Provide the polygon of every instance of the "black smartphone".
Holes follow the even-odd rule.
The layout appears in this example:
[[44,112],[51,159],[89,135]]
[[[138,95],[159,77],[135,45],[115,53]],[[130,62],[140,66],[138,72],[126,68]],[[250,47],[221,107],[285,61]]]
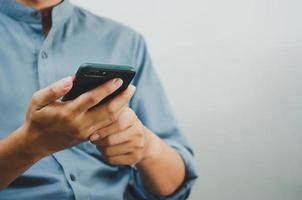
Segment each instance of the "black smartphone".
[[132,66],[120,65],[103,64],[89,63],[85,63],[81,65],[76,73],[75,78],[72,89],[64,96],[63,95],[62,101],[72,100],[84,93],[98,86],[103,84],[108,81],[115,78],[119,78],[123,80],[122,86],[114,92],[100,101],[97,105],[99,105],[107,102],[125,90],[128,86],[134,77],[136,72]]

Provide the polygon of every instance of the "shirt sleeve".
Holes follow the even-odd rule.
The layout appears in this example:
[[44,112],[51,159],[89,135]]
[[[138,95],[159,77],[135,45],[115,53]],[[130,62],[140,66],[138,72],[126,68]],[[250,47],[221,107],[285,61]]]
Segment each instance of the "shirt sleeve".
[[[146,44],[143,38],[140,36],[135,49],[134,61],[137,68],[137,73],[133,83],[137,89],[130,103],[130,107],[134,110],[139,118],[146,127],[156,134],[169,145],[176,150],[183,159],[186,169],[186,174],[185,179],[182,185],[175,193],[168,197],[160,197],[152,195],[143,185],[136,169],[134,167],[133,172],[132,187],[136,194],[141,199],[167,199],[172,200],[176,199],[178,200],[185,199],[189,196],[192,185],[197,177],[197,173],[192,149],[186,138],[185,138],[180,129],[174,116],[158,76],[152,65],[150,57],[147,50]],[[160,176],[160,171],[158,175]]]

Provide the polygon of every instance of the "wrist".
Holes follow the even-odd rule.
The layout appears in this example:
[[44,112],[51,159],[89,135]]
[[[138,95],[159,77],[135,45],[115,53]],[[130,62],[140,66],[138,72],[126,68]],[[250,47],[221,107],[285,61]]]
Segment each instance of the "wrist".
[[159,137],[152,132],[146,128],[145,127],[146,133],[145,131],[146,137],[146,148],[142,160],[138,163],[135,165],[138,167],[146,165],[148,163],[155,162],[160,157],[162,150],[163,146],[163,143]]
[[46,156],[47,155],[45,155],[37,150],[37,145],[32,138],[31,135],[33,135],[30,130],[26,124],[24,124],[16,131],[15,135],[16,139],[17,140],[16,145],[20,151],[20,155],[21,153],[23,157],[29,160],[36,161],[41,159]]

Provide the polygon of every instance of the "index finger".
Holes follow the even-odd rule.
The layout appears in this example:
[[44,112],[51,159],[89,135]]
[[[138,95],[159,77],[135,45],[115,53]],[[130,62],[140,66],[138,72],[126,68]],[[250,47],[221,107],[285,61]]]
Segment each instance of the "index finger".
[[122,85],[123,81],[119,78],[115,78],[115,79],[110,80],[103,84],[87,92],[82,94],[73,101],[70,104],[72,110],[75,110],[79,112],[84,112],[88,110],[96,105],[103,99],[115,91]]
[[120,94],[115,97],[107,103],[102,106],[105,107],[106,107],[106,111],[110,114],[114,113],[118,113],[121,109],[126,106],[134,94],[136,89],[136,87],[132,85],[129,85],[126,90],[125,90]]

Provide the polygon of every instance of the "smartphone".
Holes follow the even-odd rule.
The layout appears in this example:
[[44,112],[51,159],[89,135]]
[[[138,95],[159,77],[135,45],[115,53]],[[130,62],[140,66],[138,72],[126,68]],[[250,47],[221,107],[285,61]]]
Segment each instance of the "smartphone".
[[122,86],[114,92],[100,101],[96,106],[107,102],[125,90],[128,86],[134,77],[136,72],[132,66],[120,65],[103,64],[91,63],[83,63],[79,68],[76,73],[75,78],[72,89],[64,96],[63,95],[62,101],[66,101],[75,99],[82,94],[101,85],[110,80],[115,78],[119,78],[123,80]]

